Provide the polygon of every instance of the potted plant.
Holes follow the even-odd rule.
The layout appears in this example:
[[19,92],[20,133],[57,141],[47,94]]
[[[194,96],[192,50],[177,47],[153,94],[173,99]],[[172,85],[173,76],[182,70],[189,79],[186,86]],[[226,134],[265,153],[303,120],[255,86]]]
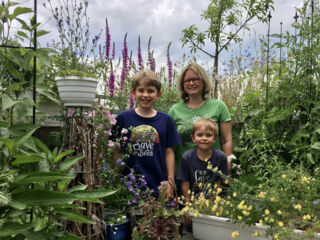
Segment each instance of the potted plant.
[[56,81],[60,98],[65,106],[79,106],[90,107],[96,95],[97,87],[99,80],[99,72],[96,67],[96,63],[95,56],[92,56],[99,40],[100,34],[94,37],[92,41],[91,49],[89,49],[89,42],[90,38],[89,25],[87,14],[88,0],[77,0],[72,2],[72,6],[67,3],[67,6],[55,7],[50,1],[44,5],[51,13],[56,22],[59,34],[60,42],[53,46],[57,51],[56,55],[52,56],[53,64],[52,70],[56,75]]
[[126,215],[120,215],[109,218],[107,218],[106,221],[107,226],[106,227],[106,240],[117,240],[126,239],[128,235],[129,231],[129,220]]
[[[314,239],[320,239],[319,193],[320,189],[319,184],[320,168],[316,168],[311,173],[301,166],[292,167],[290,166],[278,166],[278,170],[271,175],[269,181],[264,183],[254,184],[244,180],[232,179],[226,198],[218,196],[222,189],[217,187],[213,190],[211,195],[207,196],[203,194],[197,197],[194,196],[183,211],[190,211],[193,215],[193,233],[195,238],[204,239],[212,239],[209,237],[212,232],[204,232],[202,223],[211,227],[208,231],[213,230],[212,226],[218,221],[220,225],[219,229],[224,231],[219,239],[250,239],[257,236],[261,239],[299,239],[303,238]],[[216,229],[214,235],[218,234]],[[229,225],[230,229],[226,230]]]

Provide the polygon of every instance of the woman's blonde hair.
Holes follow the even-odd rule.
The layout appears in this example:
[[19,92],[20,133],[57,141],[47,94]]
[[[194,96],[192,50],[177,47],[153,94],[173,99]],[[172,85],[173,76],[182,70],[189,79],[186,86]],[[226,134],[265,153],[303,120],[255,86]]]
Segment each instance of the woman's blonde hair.
[[210,118],[202,118],[194,123],[192,127],[192,131],[191,132],[192,136],[194,136],[195,132],[202,127],[205,127],[206,130],[212,131],[215,139],[215,141],[218,137],[218,128],[216,123]]
[[182,71],[179,77],[178,82],[178,89],[180,93],[181,98],[186,102],[189,98],[188,94],[185,92],[184,87],[183,81],[187,71],[190,70],[194,71],[195,74],[204,82],[204,86],[202,94],[203,99],[205,99],[207,94],[213,89],[212,85],[206,72],[200,65],[194,62],[189,64],[182,70]]

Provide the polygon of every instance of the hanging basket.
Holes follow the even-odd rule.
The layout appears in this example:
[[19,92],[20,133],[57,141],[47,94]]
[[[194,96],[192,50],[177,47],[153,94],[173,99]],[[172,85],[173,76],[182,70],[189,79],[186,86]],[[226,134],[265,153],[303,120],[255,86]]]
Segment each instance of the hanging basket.
[[90,107],[93,102],[95,98],[97,89],[97,85],[99,81],[99,79],[89,77],[71,76],[62,76],[55,78],[58,88],[59,95],[62,103],[66,106],[83,107]]

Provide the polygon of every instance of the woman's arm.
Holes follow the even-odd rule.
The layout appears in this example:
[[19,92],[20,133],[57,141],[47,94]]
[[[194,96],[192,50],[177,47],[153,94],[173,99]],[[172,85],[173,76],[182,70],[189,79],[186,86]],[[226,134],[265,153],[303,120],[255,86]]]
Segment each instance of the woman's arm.
[[[227,122],[220,123],[219,129],[220,127],[220,136],[221,146],[223,151],[226,155],[227,156],[231,155],[233,153],[232,134],[232,128],[231,121]],[[229,174],[231,174],[231,166],[232,166],[231,162],[228,162],[228,166]]]

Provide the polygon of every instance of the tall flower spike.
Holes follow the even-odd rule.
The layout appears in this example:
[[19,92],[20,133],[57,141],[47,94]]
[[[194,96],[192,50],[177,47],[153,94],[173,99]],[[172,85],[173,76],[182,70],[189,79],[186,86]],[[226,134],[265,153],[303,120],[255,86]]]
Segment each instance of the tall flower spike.
[[126,72],[129,72],[131,70],[133,62],[132,61],[132,49],[130,52],[129,62],[128,67],[128,71]]
[[127,33],[126,33],[124,38],[124,42],[122,54],[122,57],[123,65],[120,80],[120,90],[121,92],[124,88],[124,81],[125,81],[128,69],[128,52],[126,39],[127,35]]
[[140,35],[138,38],[138,69],[140,72],[143,68],[143,61],[141,51],[141,46]]
[[115,76],[113,71],[112,62],[110,62],[110,68],[111,66],[110,74],[109,85],[109,89],[110,97],[112,98],[114,97],[115,85]]
[[109,60],[110,49],[110,45],[111,37],[109,28],[108,23],[107,17],[106,19],[106,41],[105,52],[106,50],[105,54],[106,60]]
[[169,85],[171,88],[172,84],[172,63],[170,59],[170,52],[169,52],[170,50],[171,42],[170,42],[167,49],[167,57],[168,73],[168,79]]
[[151,39],[153,38],[150,36],[148,43],[148,61],[150,69],[150,70],[154,71],[155,68],[154,65],[153,52],[150,51]]
[[115,58],[115,42],[113,42],[112,55],[112,60],[116,59]]
[[135,103],[133,95],[130,93],[129,104],[129,108],[130,110],[134,109]]

